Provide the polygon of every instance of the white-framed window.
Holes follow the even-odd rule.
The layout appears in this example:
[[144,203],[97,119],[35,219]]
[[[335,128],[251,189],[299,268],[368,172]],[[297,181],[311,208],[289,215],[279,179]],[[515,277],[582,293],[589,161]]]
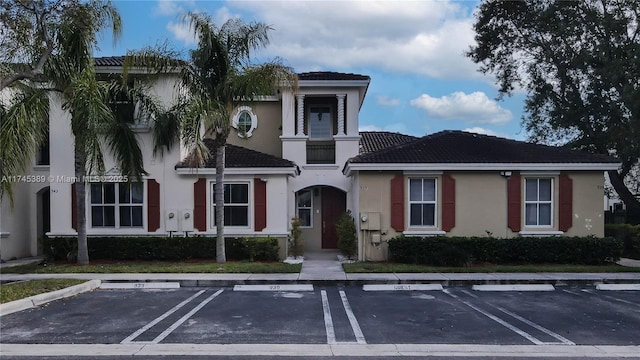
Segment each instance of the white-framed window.
[[128,228],[143,227],[144,185],[138,182],[132,182],[128,183],[90,183],[90,215],[91,227],[96,228]]
[[308,135],[310,140],[328,140],[333,138],[333,122],[332,107],[328,105],[311,105],[309,108]]
[[313,223],[312,221],[313,207],[313,190],[302,190],[298,192],[297,199],[297,216],[300,220],[301,226],[304,227],[312,227]]
[[[224,183],[224,226],[237,227],[249,227],[249,183]],[[216,214],[215,193],[215,183],[212,183],[211,199],[212,203],[212,215],[211,224],[216,227],[215,218]]]
[[258,120],[256,115],[253,111],[251,107],[247,106],[241,106],[237,108],[237,109],[232,119],[232,125],[237,131],[238,136],[243,138],[247,138],[252,136],[253,132],[258,126]]
[[525,178],[525,226],[552,227],[553,211],[553,178]]
[[414,227],[432,227],[436,226],[437,212],[436,208],[437,198],[437,182],[436,178],[409,178],[409,226]]

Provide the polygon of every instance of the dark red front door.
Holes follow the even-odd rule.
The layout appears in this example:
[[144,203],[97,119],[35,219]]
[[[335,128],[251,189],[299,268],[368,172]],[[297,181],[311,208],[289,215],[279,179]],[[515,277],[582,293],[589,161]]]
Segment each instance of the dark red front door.
[[322,229],[322,249],[333,249],[337,248],[337,231],[336,233],[335,225],[341,214],[346,211],[346,193],[338,189],[330,187],[323,187],[321,195]]

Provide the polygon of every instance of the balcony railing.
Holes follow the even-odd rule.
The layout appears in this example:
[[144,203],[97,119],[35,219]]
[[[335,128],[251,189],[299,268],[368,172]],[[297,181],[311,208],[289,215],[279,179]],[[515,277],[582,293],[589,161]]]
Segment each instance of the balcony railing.
[[307,157],[307,164],[335,164],[335,142],[331,141],[311,141],[307,143],[306,149]]

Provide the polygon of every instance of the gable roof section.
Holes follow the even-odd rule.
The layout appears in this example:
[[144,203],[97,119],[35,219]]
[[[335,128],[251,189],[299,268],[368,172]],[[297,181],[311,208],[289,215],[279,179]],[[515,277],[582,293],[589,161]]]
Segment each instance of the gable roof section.
[[124,61],[125,57],[123,56],[111,56],[109,57],[98,57],[94,58],[94,62],[95,66],[103,67],[105,66],[109,66],[120,67],[124,65]]
[[339,81],[352,80],[369,81],[371,77],[364,75],[349,73],[345,73],[322,71],[316,72],[307,72],[298,74],[298,79],[302,81],[311,80],[316,81],[320,80],[329,81]]
[[348,160],[343,171],[348,175],[352,170],[404,170],[408,171],[477,170],[584,170],[615,170],[620,165],[618,160],[609,156],[593,154],[557,147],[537,144],[459,131],[444,131],[376,151],[359,155]]
[[[227,143],[225,151],[225,173],[269,174],[281,174],[298,175],[299,171],[297,166],[294,162],[268,154]],[[214,142],[210,139],[205,139],[204,142],[212,155],[205,163],[202,168],[192,168],[187,165],[189,161],[185,160],[178,163],[175,167],[178,173],[188,174],[196,172],[200,174],[215,173],[216,163]]]
[[360,133],[361,138],[359,146],[360,150],[359,153],[364,154],[373,152],[418,139],[417,137],[398,133],[381,131],[365,131]]

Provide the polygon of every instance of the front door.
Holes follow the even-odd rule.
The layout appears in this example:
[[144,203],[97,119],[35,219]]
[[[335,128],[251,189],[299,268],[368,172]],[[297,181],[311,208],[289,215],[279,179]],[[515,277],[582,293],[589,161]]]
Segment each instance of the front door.
[[321,195],[321,201],[322,207],[321,211],[322,217],[322,249],[337,249],[337,239],[338,241],[335,225],[341,214],[346,211],[346,193],[338,189],[330,187],[323,187]]

